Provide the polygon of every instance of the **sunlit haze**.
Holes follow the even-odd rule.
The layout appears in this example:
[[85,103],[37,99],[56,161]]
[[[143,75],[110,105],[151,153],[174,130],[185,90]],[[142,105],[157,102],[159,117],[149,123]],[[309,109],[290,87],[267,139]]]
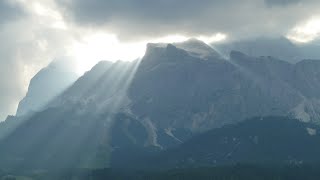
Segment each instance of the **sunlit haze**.
[[320,0],[78,0],[0,0],[0,180],[100,180],[104,179],[141,180],[145,179],[162,180],[320,180]]
[[[185,41],[193,37],[189,37],[181,35],[171,35],[159,38],[147,40],[139,42],[129,42],[131,43],[120,42],[116,35],[109,34],[100,32],[83,37],[80,42],[75,42],[69,51],[70,55],[74,57],[77,61],[78,65],[76,72],[80,75],[87,71],[98,62],[102,60],[113,61],[121,60],[124,61],[131,61],[140,58],[144,55],[146,48],[146,43],[173,43]],[[227,35],[222,33],[218,33],[212,36],[200,36],[196,38],[205,42],[208,44],[225,40],[227,37]]]

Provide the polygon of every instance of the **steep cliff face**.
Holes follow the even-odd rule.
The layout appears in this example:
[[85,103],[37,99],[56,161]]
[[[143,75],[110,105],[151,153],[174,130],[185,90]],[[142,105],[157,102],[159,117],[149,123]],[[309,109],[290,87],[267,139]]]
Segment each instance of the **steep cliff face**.
[[73,84],[78,77],[75,73],[73,73],[71,68],[75,68],[70,66],[68,60],[58,60],[54,61],[46,67],[41,70],[34,76],[30,82],[27,94],[19,103],[16,115],[19,116],[27,115],[27,114],[42,110],[48,103],[61,93],[67,88]]

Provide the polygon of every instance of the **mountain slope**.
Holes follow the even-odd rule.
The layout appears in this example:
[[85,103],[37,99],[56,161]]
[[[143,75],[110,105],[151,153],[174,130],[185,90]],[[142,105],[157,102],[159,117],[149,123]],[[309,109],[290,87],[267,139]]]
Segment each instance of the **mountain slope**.
[[211,130],[207,132],[194,137],[176,148],[170,149],[146,161],[149,167],[153,166],[158,168],[189,167],[228,165],[240,163],[259,164],[291,164],[314,163],[319,162],[320,158],[317,155],[320,149],[320,138],[319,133],[320,127],[300,122],[296,120],[284,117],[258,117],[233,125],[228,125],[221,128]]

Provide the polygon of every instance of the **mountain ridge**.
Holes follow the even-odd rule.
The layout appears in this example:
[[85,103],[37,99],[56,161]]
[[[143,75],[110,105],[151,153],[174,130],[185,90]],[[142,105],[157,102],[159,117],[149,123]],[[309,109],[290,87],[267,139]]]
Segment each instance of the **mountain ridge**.
[[[59,167],[70,168],[74,166],[102,168],[110,167],[114,161],[120,160],[116,154],[124,150],[128,158],[136,156],[140,152],[150,152],[159,151],[178,146],[199,133],[230,124],[234,124],[252,117],[273,115],[278,116],[291,116],[312,124],[319,123],[320,105],[318,88],[320,80],[318,62],[314,61],[304,61],[294,64],[271,57],[254,57],[234,52],[233,58],[227,59],[213,56],[208,59],[203,59],[173,45],[169,44],[164,46],[151,45],[142,59],[130,62],[100,62],[56,98],[42,111],[28,117],[0,143],[0,152],[7,155],[2,157],[0,166],[5,166],[29,165],[34,168],[44,167],[48,168]],[[9,120],[14,121],[15,117]]]

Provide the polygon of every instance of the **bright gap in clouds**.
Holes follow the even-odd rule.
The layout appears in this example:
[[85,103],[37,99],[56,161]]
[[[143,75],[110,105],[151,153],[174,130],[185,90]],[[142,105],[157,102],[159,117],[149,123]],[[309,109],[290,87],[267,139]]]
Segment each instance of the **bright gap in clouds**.
[[82,39],[81,42],[77,42],[71,49],[71,55],[77,60],[78,66],[76,71],[78,74],[82,74],[87,71],[101,60],[115,61],[120,60],[128,61],[133,60],[142,56],[145,50],[145,47],[143,43],[121,43],[115,35],[99,33],[90,35]]
[[304,23],[300,24],[290,31],[287,37],[290,39],[299,43],[307,43],[316,39],[320,34],[320,17],[313,17]]
[[[77,60],[78,66],[76,72],[80,75],[87,71],[100,61],[102,60],[115,61],[120,60],[127,61],[131,61],[140,58],[144,55],[146,48],[146,43],[169,43],[182,42],[191,38],[186,36],[180,35],[171,35],[160,38],[149,40],[131,43],[123,43],[119,41],[116,35],[104,33],[94,33],[96,34],[89,35],[85,37],[79,42],[75,43],[72,47],[70,51],[72,56]],[[200,36],[196,38],[203,41],[207,44],[225,40],[228,36],[222,33],[218,33],[211,36]]]

